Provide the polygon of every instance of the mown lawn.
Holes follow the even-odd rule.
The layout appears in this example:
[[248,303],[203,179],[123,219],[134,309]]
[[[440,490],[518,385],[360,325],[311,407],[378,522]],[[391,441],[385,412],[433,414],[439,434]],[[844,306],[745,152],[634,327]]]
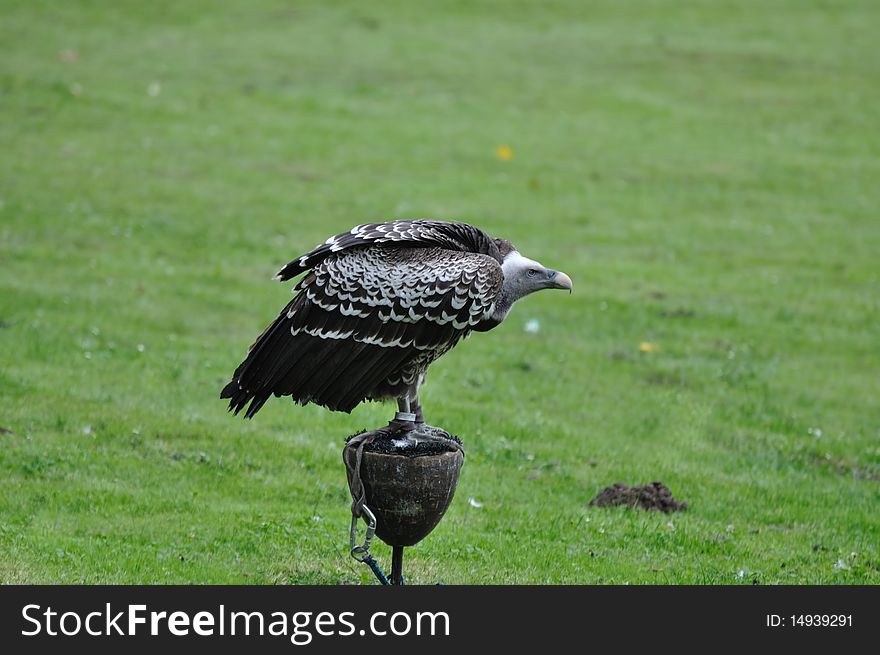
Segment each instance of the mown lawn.
[[[433,366],[423,397],[429,419],[463,437],[468,454],[455,501],[439,529],[406,555],[409,579],[426,583],[879,583],[880,577],[880,67],[876,47],[880,10],[877,2],[622,2],[388,3],[0,2],[0,465],[0,582],[172,583],[372,583],[368,569],[347,558],[348,496],[340,454],[345,435],[387,422],[393,408],[372,404],[347,415],[272,400],[251,423],[231,417],[217,394],[255,337],[289,299],[289,287],[268,280],[281,264],[355,223],[399,217],[462,218],[515,242],[523,253],[572,275],[575,294],[544,293],[524,301],[500,329],[469,339]],[[590,508],[588,501],[607,484],[664,481],[690,508],[675,515]],[[380,544],[375,552],[387,566],[390,549]]]

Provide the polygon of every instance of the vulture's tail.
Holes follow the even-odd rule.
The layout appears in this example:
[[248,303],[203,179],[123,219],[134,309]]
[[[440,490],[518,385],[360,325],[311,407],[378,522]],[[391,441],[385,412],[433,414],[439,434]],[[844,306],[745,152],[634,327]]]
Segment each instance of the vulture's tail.
[[296,353],[291,348],[295,341],[290,332],[291,322],[287,314],[295,307],[299,297],[292,300],[251,346],[245,359],[237,368],[230,382],[221,390],[220,398],[230,399],[229,410],[237,414],[250,403],[245,413],[245,418],[251,418],[259,410],[272,394],[279,377],[287,373],[287,369],[295,360]]

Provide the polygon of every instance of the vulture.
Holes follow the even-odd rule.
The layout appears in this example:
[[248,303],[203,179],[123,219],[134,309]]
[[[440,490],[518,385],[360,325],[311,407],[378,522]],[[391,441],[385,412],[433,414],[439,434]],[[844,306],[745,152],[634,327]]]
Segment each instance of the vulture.
[[314,403],[334,411],[349,412],[365,400],[397,400],[396,426],[425,422],[418,394],[429,366],[470,333],[490,331],[505,319],[515,302],[540,289],[573,289],[569,276],[521,255],[509,241],[492,237],[468,223],[421,219],[362,224],[333,237],[284,266],[273,279],[283,282],[305,274],[293,287],[294,297],[251,346],[246,357],[223,390],[220,398],[229,399],[229,410],[251,419],[271,396],[288,396],[302,405]]

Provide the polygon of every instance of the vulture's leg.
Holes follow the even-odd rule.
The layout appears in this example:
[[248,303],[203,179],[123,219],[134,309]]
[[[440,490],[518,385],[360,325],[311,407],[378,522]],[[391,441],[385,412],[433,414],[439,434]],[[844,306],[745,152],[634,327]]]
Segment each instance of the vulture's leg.
[[412,412],[413,406],[407,393],[397,399],[398,405],[398,411],[390,425],[395,426],[401,429],[410,430],[415,428],[415,416]]
[[420,424],[424,424],[425,422],[422,408],[418,394],[417,394],[414,399],[412,403],[412,411],[415,415],[415,423]]

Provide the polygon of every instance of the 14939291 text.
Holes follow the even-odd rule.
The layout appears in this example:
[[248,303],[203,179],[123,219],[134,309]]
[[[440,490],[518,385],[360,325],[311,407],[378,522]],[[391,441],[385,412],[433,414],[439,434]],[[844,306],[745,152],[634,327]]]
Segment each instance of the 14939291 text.
[[770,628],[785,627],[852,627],[853,623],[853,619],[852,614],[795,614],[784,616],[777,614],[767,614],[765,618],[765,625]]

